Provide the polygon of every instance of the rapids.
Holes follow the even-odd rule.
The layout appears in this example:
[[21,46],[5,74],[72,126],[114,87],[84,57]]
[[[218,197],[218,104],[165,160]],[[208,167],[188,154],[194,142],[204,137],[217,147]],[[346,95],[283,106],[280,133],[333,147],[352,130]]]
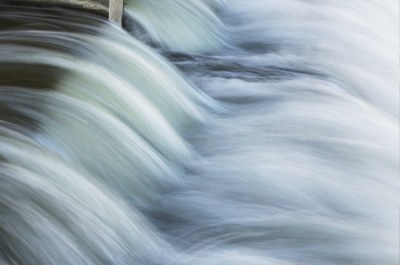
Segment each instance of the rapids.
[[398,243],[399,93],[398,89],[399,5],[398,0],[312,0],[127,0],[123,29],[94,15],[62,9],[26,8],[0,5],[0,265],[162,265],[398,265]]

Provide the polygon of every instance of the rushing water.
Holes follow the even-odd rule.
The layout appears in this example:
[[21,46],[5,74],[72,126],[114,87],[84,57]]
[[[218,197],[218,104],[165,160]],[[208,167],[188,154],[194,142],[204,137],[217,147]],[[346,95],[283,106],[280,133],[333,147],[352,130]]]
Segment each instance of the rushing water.
[[211,265],[398,265],[398,137],[399,96],[398,91],[398,0],[392,0],[219,0],[131,0],[126,3],[126,26],[130,34],[100,18],[74,11],[0,6],[0,265],[84,264],[89,265],[156,264]]

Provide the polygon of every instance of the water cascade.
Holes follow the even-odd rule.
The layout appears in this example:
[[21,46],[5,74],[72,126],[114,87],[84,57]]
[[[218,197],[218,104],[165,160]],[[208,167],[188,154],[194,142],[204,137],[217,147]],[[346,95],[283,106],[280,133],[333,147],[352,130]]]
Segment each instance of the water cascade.
[[394,265],[398,263],[398,181],[399,149],[398,0],[347,1],[253,0],[129,0],[125,2],[124,29],[98,15],[68,9],[0,5],[0,265],[159,265],[163,264],[196,265]]

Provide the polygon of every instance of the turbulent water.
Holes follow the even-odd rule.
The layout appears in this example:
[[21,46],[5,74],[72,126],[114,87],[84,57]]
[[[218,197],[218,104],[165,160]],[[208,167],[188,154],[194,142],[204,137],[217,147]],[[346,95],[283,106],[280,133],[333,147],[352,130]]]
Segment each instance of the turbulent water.
[[125,30],[94,16],[76,11],[0,6],[0,265],[102,265],[143,264],[222,265],[398,265],[398,163],[399,159],[398,30],[398,0],[245,0],[126,0]]

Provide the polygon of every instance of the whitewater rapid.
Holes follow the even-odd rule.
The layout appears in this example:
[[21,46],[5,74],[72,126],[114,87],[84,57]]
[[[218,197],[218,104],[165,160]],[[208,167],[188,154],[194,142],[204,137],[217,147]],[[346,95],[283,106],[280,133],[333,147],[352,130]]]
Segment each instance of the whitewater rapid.
[[75,11],[0,6],[0,265],[84,264],[89,265],[177,264],[188,265],[394,265],[398,263],[398,189],[399,147],[398,0],[303,1],[299,0],[130,0],[125,2],[125,30],[97,17]]

